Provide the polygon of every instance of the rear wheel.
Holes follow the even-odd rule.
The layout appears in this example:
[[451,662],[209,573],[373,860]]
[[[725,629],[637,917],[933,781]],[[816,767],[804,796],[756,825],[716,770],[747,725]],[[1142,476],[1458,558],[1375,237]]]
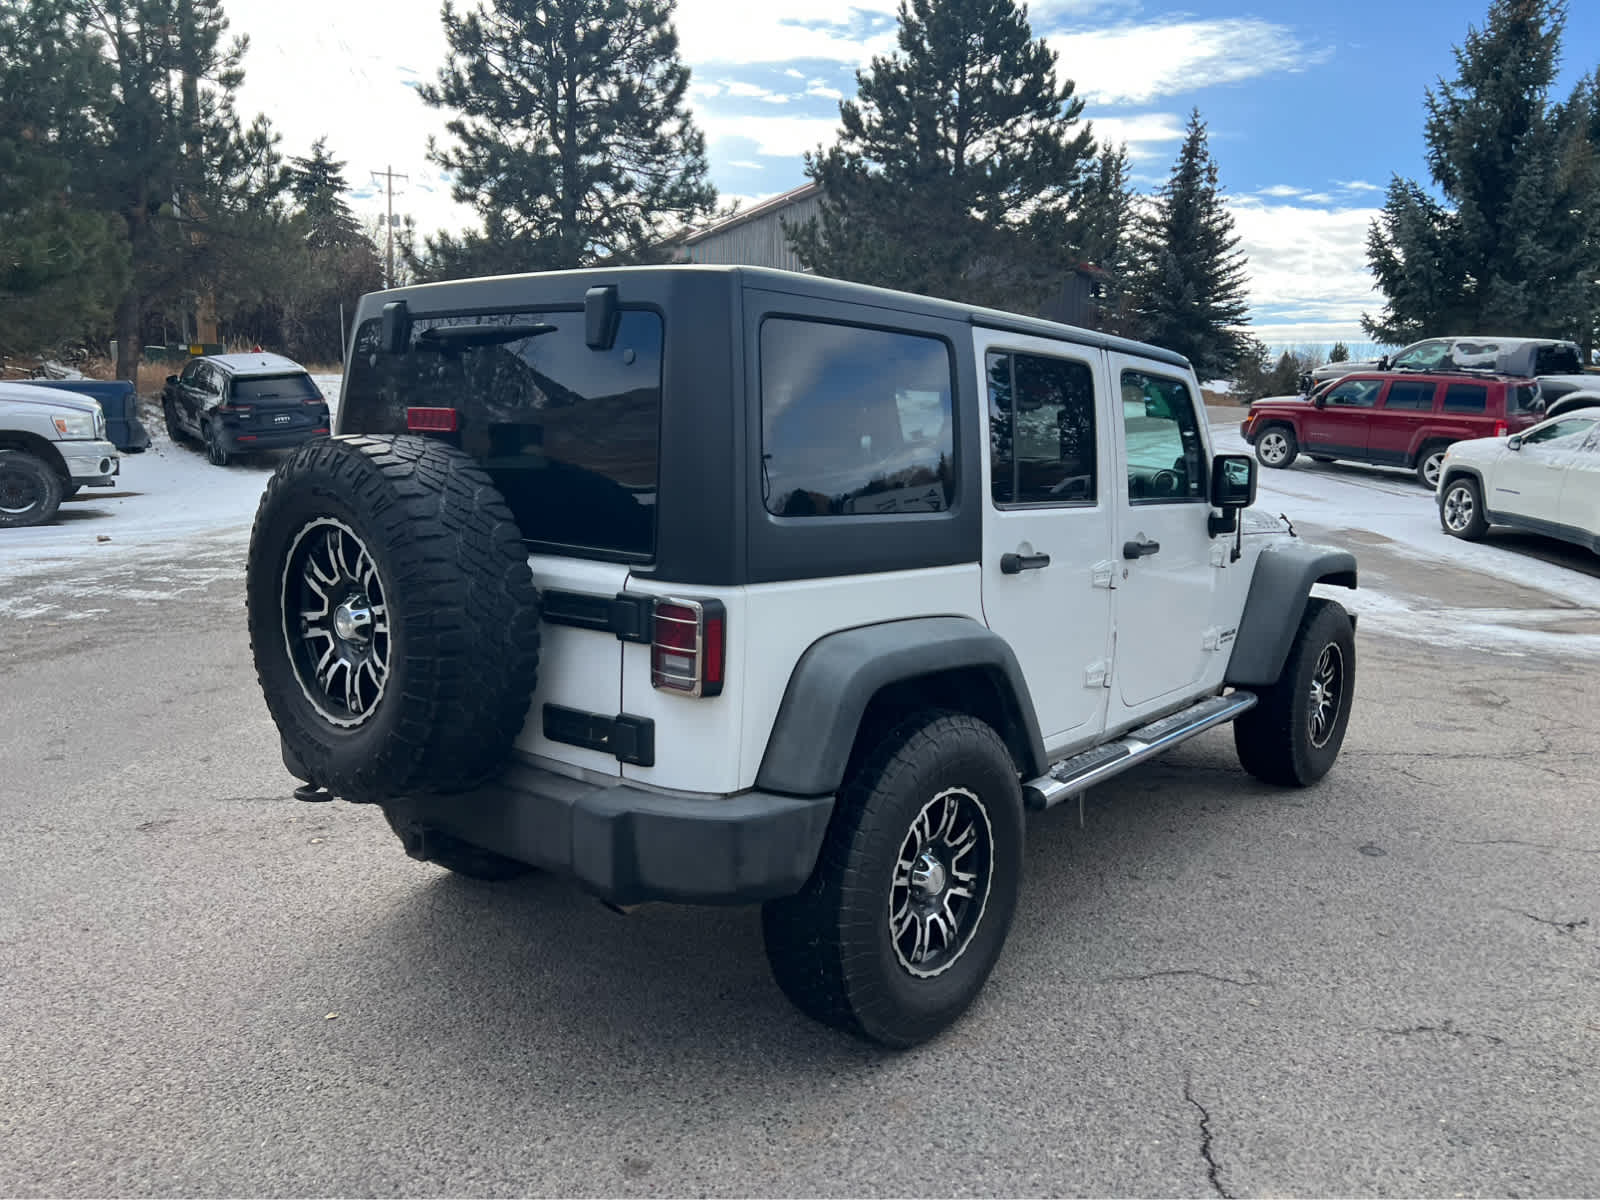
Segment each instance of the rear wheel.
[[174,401],[170,398],[163,398],[162,407],[165,427],[171,441],[179,443],[188,441],[188,435],[183,429],[179,421]]
[[63,497],[63,481],[50,466],[36,456],[20,450],[0,450],[0,527],[25,527],[46,523],[56,515]]
[[1437,490],[1440,478],[1444,456],[1449,447],[1449,443],[1437,442],[1425,445],[1419,453],[1416,463],[1416,474],[1420,483],[1430,490]]
[[1298,445],[1293,430],[1283,425],[1273,425],[1261,432],[1256,443],[1256,457],[1263,466],[1275,469],[1288,468],[1298,455]]
[[1234,722],[1235,745],[1242,767],[1266,783],[1303,788],[1324,776],[1338,757],[1349,719],[1355,680],[1355,656],[1353,631],[1348,613],[1335,601],[1311,597],[1277,682],[1258,691],[1258,703]]
[[1470,541],[1481,539],[1488,528],[1488,523],[1484,515],[1481,492],[1476,480],[1468,476],[1461,476],[1449,481],[1444,490],[1439,507],[1441,525],[1448,534]]
[[907,1047],[932,1037],[958,1019],[979,993],[999,956],[1016,907],[1022,858],[1023,816],[1019,779],[1004,743],[990,726],[968,715],[925,713],[909,718],[884,737],[842,791],[813,875],[800,894],[768,902],[763,909],[764,942],[774,977],[789,999],[811,1018],[887,1046]]
[[222,440],[221,430],[215,420],[206,422],[203,428],[205,449],[208,462],[215,466],[226,467],[230,460],[230,454]]

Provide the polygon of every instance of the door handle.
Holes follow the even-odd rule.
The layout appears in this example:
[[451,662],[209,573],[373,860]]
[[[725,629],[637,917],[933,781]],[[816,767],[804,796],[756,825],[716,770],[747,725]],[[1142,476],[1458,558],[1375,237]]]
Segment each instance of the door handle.
[[1050,564],[1050,556],[1046,554],[1021,555],[1016,553],[1007,553],[1002,555],[999,565],[1003,574],[1014,575],[1026,570],[1042,569]]
[[1141,539],[1126,541],[1123,546],[1123,555],[1125,559],[1136,559],[1159,552],[1161,543],[1153,540]]

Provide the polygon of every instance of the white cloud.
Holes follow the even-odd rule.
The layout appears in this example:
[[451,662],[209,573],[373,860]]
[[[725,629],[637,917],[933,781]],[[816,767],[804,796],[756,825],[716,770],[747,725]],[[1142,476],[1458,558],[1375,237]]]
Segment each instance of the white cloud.
[[844,99],[844,93],[835,88],[818,84],[813,84],[806,89],[806,95],[838,101]]
[[1046,39],[1060,56],[1059,73],[1075,81],[1080,95],[1097,104],[1144,104],[1165,96],[1278,72],[1301,70],[1324,57],[1307,49],[1288,27],[1253,18],[1231,18],[1214,20],[1175,20],[1150,24],[1122,24],[1114,27],[1053,34]]
[[[1130,159],[1134,161],[1148,160],[1163,154],[1161,147],[1181,141],[1184,135],[1184,119],[1172,113],[1150,113],[1123,117],[1094,115],[1091,122],[1093,135],[1104,145],[1115,146],[1126,143]],[[1159,177],[1149,177],[1158,182],[1164,181]],[[1138,182],[1143,177],[1135,177]]]
[[1378,185],[1366,181],[1358,180],[1345,181],[1341,180],[1332,181],[1341,189],[1352,191],[1369,192],[1380,192],[1385,190]]
[[[1249,299],[1257,318],[1250,328],[1255,335],[1278,345],[1287,343],[1363,339],[1357,320],[1362,311],[1375,312],[1383,302],[1366,267],[1366,231],[1379,210],[1371,208],[1317,208],[1239,197],[1229,202],[1242,247],[1249,260]],[[1321,336],[1327,330],[1337,331],[1330,336]]]
[[750,170],[765,170],[766,164],[751,160],[730,160],[727,165],[731,167]]
[[[754,153],[759,156],[793,158],[798,171],[800,156],[805,152],[833,141],[837,131],[837,120],[829,117],[769,116],[758,113],[724,113],[700,112],[695,115],[711,144],[713,161],[719,159],[718,146],[732,139],[741,139],[755,144]],[[732,152],[741,153],[742,147]]]
[[791,67],[785,70],[785,75],[792,78],[799,79],[804,79],[805,77],[803,72]]
[[1305,195],[1308,189],[1282,184],[1276,184],[1259,190],[1260,194],[1273,197],[1295,197]]
[[[872,54],[892,51],[894,44],[893,20],[898,0],[760,0],[754,3],[730,4],[725,0],[678,0],[676,24],[683,53],[688,62],[733,64],[784,63],[804,59],[819,59],[854,65],[867,63]],[[867,33],[867,20],[879,18],[879,29]]]

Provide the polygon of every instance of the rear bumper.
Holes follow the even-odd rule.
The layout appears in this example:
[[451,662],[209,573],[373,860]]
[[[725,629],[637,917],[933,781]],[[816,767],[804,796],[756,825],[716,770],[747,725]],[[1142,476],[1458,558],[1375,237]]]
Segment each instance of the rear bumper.
[[329,430],[327,426],[297,429],[281,432],[264,429],[259,432],[253,430],[229,428],[225,424],[221,430],[221,439],[226,449],[231,452],[244,453],[260,450],[293,448],[312,440],[327,437]]
[[570,877],[600,898],[619,904],[665,901],[707,904],[740,904],[792,894],[802,887],[812,872],[833,807],[833,797],[799,798],[752,791],[725,798],[688,798],[647,791],[623,784],[601,787],[518,763],[490,785],[462,795],[398,799],[387,804],[396,826],[408,835],[408,852],[427,858],[427,832],[434,829],[476,846]]

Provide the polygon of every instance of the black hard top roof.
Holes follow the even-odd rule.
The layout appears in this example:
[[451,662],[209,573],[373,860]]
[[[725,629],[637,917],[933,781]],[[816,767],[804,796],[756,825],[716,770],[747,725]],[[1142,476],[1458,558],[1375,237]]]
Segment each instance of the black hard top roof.
[[519,281],[563,277],[582,288],[616,282],[622,302],[627,303],[626,280],[631,276],[668,272],[735,275],[748,287],[825,300],[832,300],[960,321],[978,326],[1126,353],[1189,369],[1186,357],[1154,345],[1038,318],[942,299],[792,271],[751,266],[708,264],[672,264],[655,266],[583,269],[487,277],[422,284],[364,296],[361,308],[365,313],[390,301],[403,300],[424,310],[457,301],[445,299],[448,292],[457,292],[460,303],[475,306],[502,302],[507,288],[514,288]]

